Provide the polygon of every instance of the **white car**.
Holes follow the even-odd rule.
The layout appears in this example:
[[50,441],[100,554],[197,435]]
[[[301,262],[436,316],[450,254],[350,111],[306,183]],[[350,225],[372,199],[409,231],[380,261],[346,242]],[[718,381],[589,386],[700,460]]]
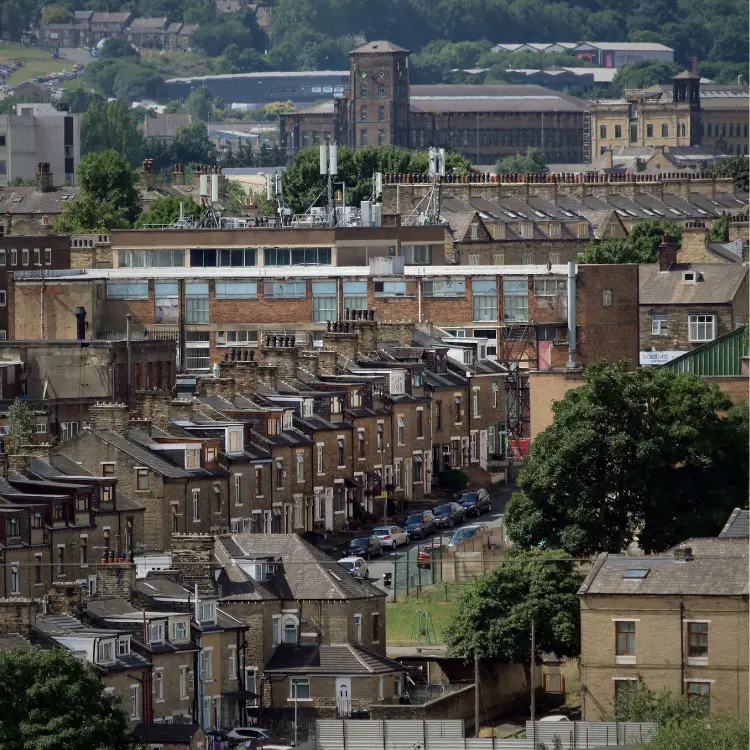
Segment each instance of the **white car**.
[[236,727],[226,734],[227,740],[238,742],[241,747],[258,748],[263,748],[263,750],[293,750],[294,746],[293,742],[283,739],[270,730],[258,727]]
[[364,558],[351,556],[342,558],[338,561],[353,577],[364,579],[368,579],[368,570],[367,563]]
[[397,546],[408,543],[408,533],[400,527],[396,526],[386,526],[373,529],[372,533],[379,538],[383,549],[388,549],[395,550]]

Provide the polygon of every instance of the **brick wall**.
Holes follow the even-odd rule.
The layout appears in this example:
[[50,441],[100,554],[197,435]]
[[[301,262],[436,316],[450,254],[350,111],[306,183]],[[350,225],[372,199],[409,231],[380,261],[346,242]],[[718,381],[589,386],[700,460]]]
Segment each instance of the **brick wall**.
[[47,612],[50,614],[66,614],[76,618],[80,617],[84,613],[87,596],[87,590],[85,584],[81,584],[70,581],[53,583],[48,592],[47,599]]
[[580,387],[584,382],[584,377],[581,368],[571,372],[549,371],[533,371],[529,372],[530,402],[530,436],[532,440],[554,421],[553,406],[555,402],[561,400],[570,389]]
[[136,573],[134,564],[126,563],[109,563],[98,565],[96,569],[97,583],[97,596],[111,596],[120,598],[125,600],[129,600],[135,581]]
[[25,635],[29,633],[32,621],[39,610],[39,603],[30,599],[15,598],[11,599],[0,599],[0,634],[4,635],[13,634],[18,634]]
[[[703,342],[689,342],[689,315],[695,313],[712,314],[716,316],[716,338],[734,330],[734,312],[731,304],[712,304],[708,305],[692,304],[690,305],[641,305],[639,314],[640,340],[641,350],[648,351],[653,349],[657,351],[691,351],[701,346]],[[654,314],[667,315],[667,324],[668,336],[652,336],[652,320]]]
[[743,376],[727,376],[705,377],[702,378],[705,382],[717,385],[721,391],[730,397],[733,403],[743,402],[748,403],[748,397],[750,381],[747,375]]
[[191,592],[197,583],[201,595],[216,596],[215,580],[213,571],[217,568],[213,555],[214,545],[214,536],[207,534],[172,534],[172,567],[179,572],[183,585]]

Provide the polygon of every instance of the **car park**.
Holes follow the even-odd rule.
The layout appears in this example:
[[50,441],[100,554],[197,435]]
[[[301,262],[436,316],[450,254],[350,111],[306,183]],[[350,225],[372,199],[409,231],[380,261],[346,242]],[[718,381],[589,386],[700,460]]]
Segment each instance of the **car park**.
[[409,539],[407,532],[402,527],[395,526],[384,526],[373,529],[373,534],[379,538],[382,548],[394,550],[399,546],[407,543]]
[[456,546],[461,543],[473,538],[480,531],[490,529],[486,524],[480,523],[463,527],[455,531],[448,543],[448,549],[455,550]]
[[360,556],[367,560],[377,556],[382,555],[382,546],[378,537],[372,534],[368,536],[356,538],[351,540],[346,547],[345,554],[349,556]]
[[457,501],[463,508],[466,516],[473,516],[477,517],[482,514],[492,510],[491,500],[489,494],[486,489],[480,489],[478,490],[469,490],[462,492]]
[[463,522],[465,517],[465,511],[461,505],[455,502],[450,502],[437,505],[432,512],[435,517],[438,527],[443,528],[451,528],[456,525]]
[[437,527],[437,523],[432,511],[424,511],[419,513],[415,513],[408,516],[405,523],[405,529],[411,539],[419,538],[423,539],[435,531]]
[[340,559],[338,562],[354,577],[363,579],[367,579],[369,573],[366,561],[362,557],[356,556],[348,556]]

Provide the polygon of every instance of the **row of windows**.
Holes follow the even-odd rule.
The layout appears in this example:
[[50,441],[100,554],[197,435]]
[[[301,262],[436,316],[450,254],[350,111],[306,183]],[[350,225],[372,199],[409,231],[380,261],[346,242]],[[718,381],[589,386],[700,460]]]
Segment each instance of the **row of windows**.
[[[258,252],[256,248],[206,249],[200,248],[190,250],[190,267],[256,267]],[[313,265],[331,265],[332,249],[328,247],[294,248],[273,248],[263,248],[264,266],[286,266],[306,264]],[[156,268],[185,267],[185,250],[119,250],[118,255],[118,266],[125,268],[151,267]]]
[[748,138],[748,124],[730,123],[728,127],[726,123],[718,123],[716,124],[708,123],[701,126],[701,134],[710,137],[739,137]]
[[[385,84],[377,84],[373,89],[377,98],[385,98]],[[360,84],[360,98],[368,98],[369,89],[367,84]]]
[[543,131],[539,129],[482,129],[440,130],[436,131],[412,128],[410,132],[410,145],[415,148],[433,145],[451,147],[498,147],[517,146],[555,148],[580,146],[582,142],[580,134],[575,129],[556,129],[550,128]]
[[[376,145],[369,143],[369,137],[367,129],[361,129],[360,134],[360,146]],[[383,145],[387,145],[386,137],[386,133],[385,129],[379,129],[377,133],[377,145],[381,146]]]
[[[636,653],[636,621],[616,621],[615,626],[615,650],[616,656],[634,657]],[[688,622],[687,626],[688,642],[688,650],[687,654],[689,658],[708,658],[708,622]]]
[[[713,341],[716,337],[716,316],[712,314],[690,314],[688,317],[688,341],[697,343]],[[668,314],[664,313],[662,314],[654,314],[652,317],[652,326],[651,337],[666,337],[670,335]]]
[[[368,122],[368,109],[367,105],[360,105],[360,122]],[[382,122],[385,120],[385,105],[379,105],[377,109],[377,121]]]
[[[36,248],[30,249],[22,247],[20,255],[20,265],[25,266],[29,266],[33,256],[33,265],[38,266],[42,265],[42,259],[44,265],[51,265],[52,261],[52,252],[51,248]],[[0,249],[0,267],[5,267],[8,263],[8,252],[10,253],[9,266],[15,266],[19,265],[19,252],[17,248],[13,248],[9,251],[5,249]]]

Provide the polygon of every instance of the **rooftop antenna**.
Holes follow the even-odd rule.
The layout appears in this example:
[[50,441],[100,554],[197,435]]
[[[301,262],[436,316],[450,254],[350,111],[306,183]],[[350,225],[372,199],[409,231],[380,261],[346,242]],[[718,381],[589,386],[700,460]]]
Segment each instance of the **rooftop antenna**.
[[286,226],[291,224],[292,210],[284,203],[283,191],[282,172],[273,171],[266,175],[267,199],[269,203],[275,204],[280,226]]
[[333,178],[338,174],[337,163],[337,152],[338,148],[336,144],[324,143],[320,145],[320,174],[327,178],[327,200],[328,226],[336,226],[336,216],[333,195]]
[[422,225],[436,225],[441,222],[440,205],[440,178],[445,176],[446,159],[445,148],[430,147],[428,151],[428,169],[430,184],[428,191],[406,220],[406,223],[416,223]]

